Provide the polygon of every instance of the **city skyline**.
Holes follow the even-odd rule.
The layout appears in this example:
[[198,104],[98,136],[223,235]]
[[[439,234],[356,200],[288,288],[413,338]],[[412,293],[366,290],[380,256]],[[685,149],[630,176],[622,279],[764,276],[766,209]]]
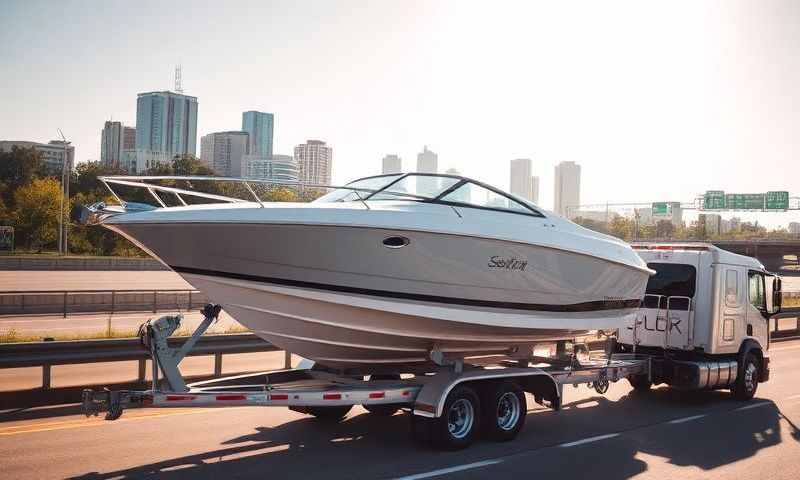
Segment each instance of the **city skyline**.
[[[486,9],[442,2],[410,2],[402,4],[258,3],[222,11],[211,6],[185,2],[165,11],[126,4],[87,7],[68,2],[46,4],[48,16],[37,16],[43,5],[34,1],[5,4],[6,27],[0,34],[10,58],[1,66],[4,91],[14,92],[5,103],[10,114],[0,119],[4,140],[49,141],[61,128],[78,153],[77,161],[100,160],[100,128],[109,117],[133,125],[136,93],[172,89],[175,64],[183,64],[183,90],[201,100],[198,135],[237,128],[243,109],[280,113],[282,132],[273,149],[285,153],[308,138],[322,138],[338,149],[333,181],[340,183],[382,171],[379,159],[388,151],[412,160],[423,142],[434,144],[443,164],[456,166],[464,175],[507,189],[507,158],[535,156],[540,171],[540,204],[550,210],[554,193],[552,170],[562,159],[580,162],[585,180],[581,194],[584,203],[690,200],[708,189],[745,192],[791,189],[785,179],[800,176],[800,139],[790,133],[800,129],[800,110],[793,86],[800,82],[800,60],[788,47],[797,43],[798,33],[785,19],[798,16],[798,4],[782,0],[753,11],[746,2],[729,2],[724,9],[700,4],[651,5],[621,2],[618,6],[583,4],[578,18],[571,7],[555,4],[521,4],[513,9]],[[153,34],[187,22],[215,35],[164,38]],[[322,79],[308,73],[309,64],[337,72]],[[769,215],[781,224],[800,219],[797,213]],[[66,75],[39,75],[42,65]],[[475,28],[488,29],[480,39],[474,36]],[[319,21],[307,23],[309,8]],[[764,175],[764,171],[781,171],[779,176]],[[506,72],[498,83],[496,71]],[[486,67],[475,72],[476,61]],[[466,109],[463,98],[473,99]]]

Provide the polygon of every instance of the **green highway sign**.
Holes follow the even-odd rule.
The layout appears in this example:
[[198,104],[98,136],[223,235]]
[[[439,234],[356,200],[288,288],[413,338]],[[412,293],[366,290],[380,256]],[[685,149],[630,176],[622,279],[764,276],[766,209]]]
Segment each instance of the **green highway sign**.
[[722,210],[726,208],[726,196],[724,191],[707,191],[704,196],[703,203],[703,210]]
[[652,204],[652,216],[665,216],[669,215],[669,210],[667,202],[656,202]]
[[788,210],[789,206],[789,193],[786,191],[771,191],[766,193],[766,210]]
[[725,198],[726,204],[726,208],[730,210],[763,210],[765,206],[765,194],[726,194]]

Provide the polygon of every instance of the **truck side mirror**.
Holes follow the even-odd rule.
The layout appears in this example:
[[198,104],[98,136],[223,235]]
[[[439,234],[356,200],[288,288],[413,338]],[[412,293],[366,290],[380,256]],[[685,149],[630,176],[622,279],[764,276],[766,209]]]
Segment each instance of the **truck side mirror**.
[[771,276],[772,282],[765,282],[767,289],[765,297],[765,313],[769,315],[777,314],[780,311],[782,302],[781,285],[781,278],[777,276]]

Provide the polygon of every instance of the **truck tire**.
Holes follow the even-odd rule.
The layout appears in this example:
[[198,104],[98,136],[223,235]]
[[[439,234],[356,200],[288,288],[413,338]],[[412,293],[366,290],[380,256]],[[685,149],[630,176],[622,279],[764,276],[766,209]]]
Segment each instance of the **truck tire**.
[[646,392],[650,390],[652,386],[652,382],[649,380],[647,375],[632,375],[627,378],[629,382],[635,391],[640,392]]
[[757,390],[759,379],[759,367],[758,360],[753,354],[749,353],[744,356],[734,387],[731,390],[733,397],[738,400],[749,400],[753,398]]
[[516,383],[506,381],[487,385],[481,400],[482,410],[482,421],[481,426],[483,434],[489,439],[500,442],[510,441],[515,438],[524,425],[526,419],[527,409],[526,397],[522,390]]
[[412,415],[412,434],[415,440],[422,444],[444,450],[458,450],[466,448],[473,443],[479,430],[480,408],[480,401],[474,390],[467,386],[458,386],[452,390],[448,396],[441,416],[437,418],[429,418],[416,415]]
[[341,406],[319,406],[307,407],[301,412],[309,414],[321,421],[330,422],[337,422],[343,419],[353,407],[349,405],[343,405]]

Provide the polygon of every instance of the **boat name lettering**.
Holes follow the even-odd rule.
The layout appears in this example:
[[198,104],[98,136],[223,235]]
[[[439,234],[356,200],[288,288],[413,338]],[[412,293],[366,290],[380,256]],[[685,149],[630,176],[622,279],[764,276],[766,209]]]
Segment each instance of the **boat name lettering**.
[[488,267],[493,268],[500,268],[509,270],[514,271],[524,271],[528,264],[527,260],[522,260],[512,257],[492,256],[489,260]]

